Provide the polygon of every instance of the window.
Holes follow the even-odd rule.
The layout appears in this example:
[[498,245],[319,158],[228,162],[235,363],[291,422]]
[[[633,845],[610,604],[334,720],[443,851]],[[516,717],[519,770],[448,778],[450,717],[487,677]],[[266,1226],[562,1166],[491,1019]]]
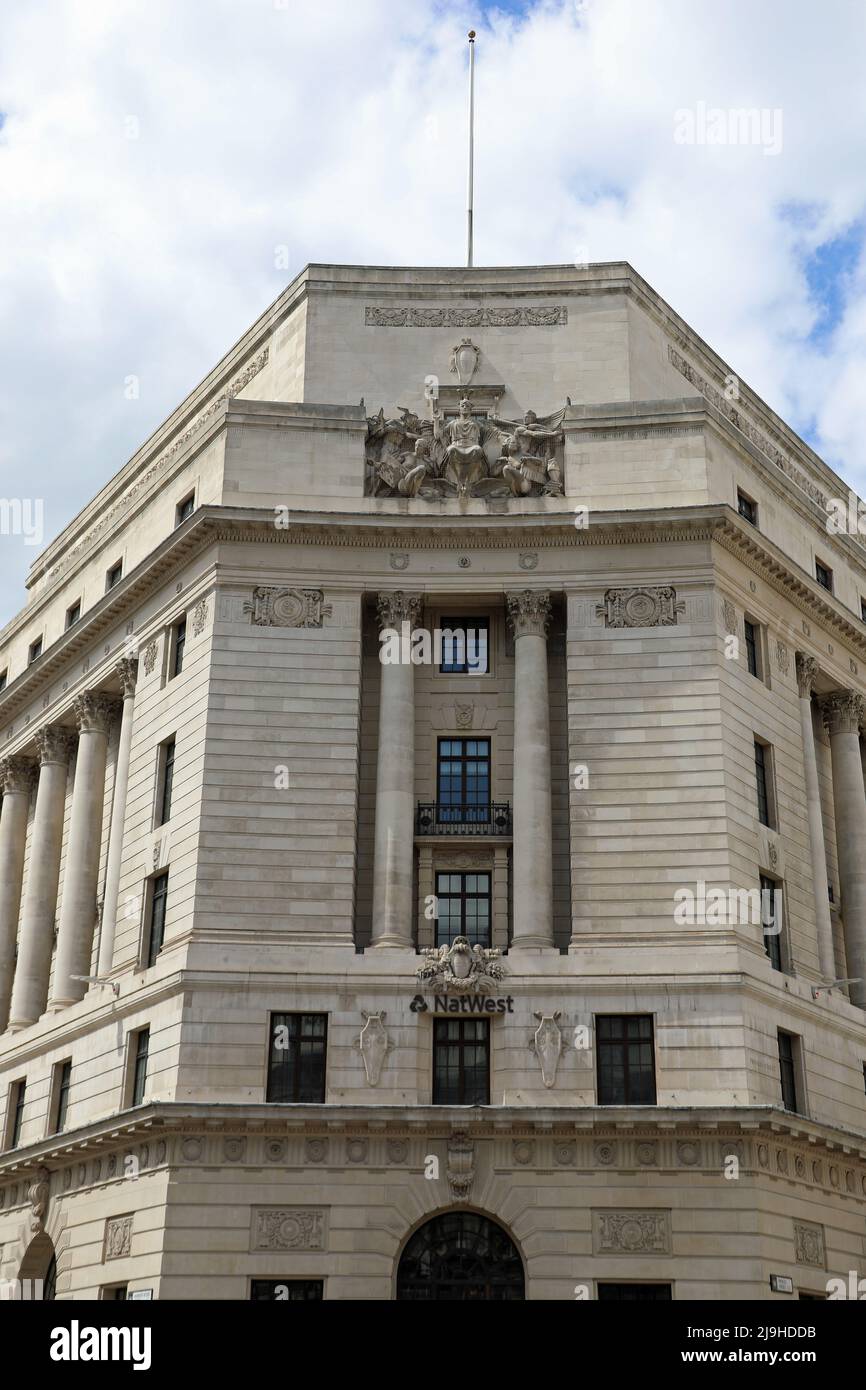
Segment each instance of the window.
[[452,944],[457,935],[468,938],[470,946],[490,947],[491,901],[491,874],[487,872],[454,873],[448,872],[436,872],[436,946]]
[[322,1301],[324,1280],[278,1279],[251,1279],[250,1301]]
[[268,1102],[289,1103],[321,1103],[325,1101],[326,1081],[327,1014],[271,1014],[271,1025],[266,1098]]
[[31,643],[28,652],[28,665],[33,663],[41,656],[43,647],[43,640],[41,636]]
[[150,885],[146,963],[148,968],[153,966],[163,946],[169,875],[167,870],[150,880]]
[[490,819],[490,739],[460,739],[440,738],[438,742],[437,796],[439,821],[447,822],[483,822]]
[[137,1106],[143,1103],[147,1084],[149,1045],[149,1028],[143,1028],[133,1035],[132,1044],[132,1077],[131,1106]]
[[781,1089],[783,1106],[786,1110],[796,1113],[800,1113],[797,1078],[799,1040],[796,1036],[782,1030],[778,1030],[778,1045]]
[[772,781],[772,751],[769,745],[755,739],[754,744],[758,817],[761,823],[769,828],[775,828],[775,812]]
[[774,969],[779,971],[783,971],[781,938],[782,926],[782,890],[780,885],[767,875],[760,874],[761,898],[761,916],[764,950]]
[[816,559],[816,579],[819,584],[830,592],[833,593],[833,571]]
[[176,506],[176,526],[180,525],[193,513],[195,495],[193,491]]
[[169,679],[172,679],[180,674],[183,668],[186,634],[186,616],[173,626],[170,650],[170,668]]
[[650,1015],[636,1015],[614,1016],[602,1015],[597,1017],[596,1025],[598,1104],[656,1104],[656,1092],[654,1056],[653,1021]]
[[8,675],[8,668],[0,672],[0,692],[6,688]]
[[748,671],[754,677],[762,680],[761,643],[760,627],[746,618],[744,622],[745,639]]
[[71,1082],[71,1071],[72,1067],[71,1058],[55,1065],[54,1069],[53,1086],[52,1124],[51,1133],[56,1135],[64,1130],[66,1123]]
[[866,598],[861,598],[861,620],[866,624]]
[[8,1094],[6,1147],[13,1149],[17,1147],[20,1140],[23,1120],[26,1090],[26,1077],[10,1083]]
[[70,629],[73,625],[79,621],[81,614],[81,602],[79,599],[67,609],[66,614],[65,626],[66,630]]
[[122,577],[123,569],[123,564],[122,560],[118,560],[115,564],[110,567],[106,575],[106,592],[115,587]]
[[462,1018],[434,1018],[433,1023],[433,1104],[489,1105],[489,1020]]
[[160,746],[158,753],[157,805],[156,826],[164,825],[169,821],[171,814],[172,795],[176,745],[176,739],[173,737]]
[[441,618],[442,640],[440,674],[466,674],[479,675],[488,673],[489,639],[489,618],[463,615],[463,617]]
[[655,1283],[599,1283],[597,1287],[598,1301],[621,1301],[630,1300],[653,1301],[668,1301],[672,1299],[671,1284]]
[[118,1284],[110,1286],[103,1286],[102,1293],[102,1300],[109,1301],[128,1301],[128,1284]]
[[749,522],[752,526],[757,526],[758,522],[758,512],[757,505],[754,501],[739,489],[737,491],[737,504],[739,515]]

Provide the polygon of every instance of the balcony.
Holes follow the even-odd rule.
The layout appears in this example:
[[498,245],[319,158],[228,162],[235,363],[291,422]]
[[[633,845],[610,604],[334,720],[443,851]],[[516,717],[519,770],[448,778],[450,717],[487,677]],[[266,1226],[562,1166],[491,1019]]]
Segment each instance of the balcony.
[[484,836],[510,836],[512,831],[511,803],[495,803],[466,805],[435,803],[418,803],[416,812],[415,833],[419,836],[454,836],[461,837]]

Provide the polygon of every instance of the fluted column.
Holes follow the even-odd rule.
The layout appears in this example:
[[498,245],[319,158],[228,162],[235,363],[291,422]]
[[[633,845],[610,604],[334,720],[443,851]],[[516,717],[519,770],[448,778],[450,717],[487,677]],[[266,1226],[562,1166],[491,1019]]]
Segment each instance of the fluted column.
[[109,837],[97,975],[106,975],[112,968],[122,856],[135,692],[137,675],[137,660],[124,658],[117,665],[116,670],[121,682],[123,700]]
[[[409,659],[381,663],[375,826],[372,941],[374,947],[412,947],[414,808],[414,667]],[[380,630],[388,628],[400,633],[402,623],[407,623],[409,632],[419,623],[421,611],[420,596],[397,591],[378,595],[378,617]],[[408,641],[400,655],[408,657]],[[387,655],[387,647],[380,647],[380,656]]]
[[827,865],[812,713],[812,694],[818,673],[818,662],[812,657],[798,651],[796,655],[796,671],[798,686],[803,748],[807,815],[809,832],[813,891],[816,919],[818,952],[821,975],[825,980],[833,980],[836,975],[831,919],[829,905]]
[[553,947],[552,826],[550,732],[547,655],[547,630],[550,614],[550,594],[527,590],[507,595],[507,605],[515,640],[514,750],[513,789],[513,949],[523,947]]
[[59,920],[57,952],[51,1008],[58,1009],[78,1001],[87,990],[87,985],[73,976],[89,975],[97,906],[97,886],[102,827],[108,738],[112,719],[117,709],[117,700],[103,694],[88,692],[75,699],[74,710],[79,726],[78,754],[73,789],[65,873]]
[[0,788],[3,794],[2,810],[0,814],[0,1032],[5,1030],[8,1020],[13,978],[26,841],[27,820],[31,793],[34,781],[35,765],[30,759],[9,758],[0,761]]
[[18,959],[14,979],[10,1012],[10,1027],[23,1027],[36,1021],[46,1010],[55,918],[69,757],[73,741],[71,730],[58,726],[47,726],[35,734],[40,767],[30,851],[30,860],[19,935]]
[[849,987],[851,1002],[866,1009],[866,797],[860,751],[859,728],[866,711],[863,697],[850,690],[841,689],[822,697],[820,704],[830,738],[836,834],[848,976],[859,977],[860,982]]

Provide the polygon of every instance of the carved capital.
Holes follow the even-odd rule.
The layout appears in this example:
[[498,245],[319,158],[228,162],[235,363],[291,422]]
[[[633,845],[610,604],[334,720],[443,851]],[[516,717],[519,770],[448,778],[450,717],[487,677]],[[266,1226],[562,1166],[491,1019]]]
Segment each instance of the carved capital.
[[809,698],[813,692],[819,669],[816,659],[798,650],[795,657],[796,665],[796,674],[799,694],[799,698]]
[[134,696],[136,689],[138,662],[136,658],[121,658],[114,667],[121,684],[123,697],[126,698]]
[[67,764],[75,740],[74,735],[70,729],[62,726],[45,726],[36,732],[35,739],[41,766],[54,763]]
[[506,594],[508,616],[516,638],[526,635],[535,635],[546,637],[551,611],[550,592],[527,590]]
[[36,765],[31,759],[20,757],[11,757],[0,760],[0,790],[5,795],[17,793],[29,793],[35,779]]
[[73,705],[73,711],[81,734],[93,732],[97,732],[108,735],[112,721],[118,711],[118,703],[115,698],[100,692],[87,691],[75,698]]
[[830,736],[841,733],[857,733],[866,713],[866,703],[862,696],[851,690],[840,689],[823,696],[820,701],[820,706],[825,725]]
[[379,593],[377,600],[377,616],[380,629],[391,628],[398,629],[402,622],[408,621],[412,629],[420,623],[422,611],[422,598],[420,594],[415,594],[400,590]]

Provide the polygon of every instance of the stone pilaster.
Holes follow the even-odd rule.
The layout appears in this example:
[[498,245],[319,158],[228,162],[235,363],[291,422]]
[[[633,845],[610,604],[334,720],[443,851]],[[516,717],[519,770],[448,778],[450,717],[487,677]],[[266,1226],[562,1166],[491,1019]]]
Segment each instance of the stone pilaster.
[[[414,668],[410,660],[381,663],[375,826],[372,946],[412,948],[413,855],[415,802],[414,797]],[[402,623],[408,623],[410,632],[421,619],[421,596],[395,591],[378,595],[378,618],[380,630],[390,627],[400,633]]]
[[507,595],[507,607],[515,638],[515,701],[513,803],[513,926],[512,949],[553,947],[552,825],[549,698],[547,656],[547,631],[550,615],[550,594],[526,589]]
[[9,758],[0,761],[0,787],[3,797],[0,819],[0,1032],[5,1030],[8,1020],[14,972],[15,956],[25,854],[27,821],[31,793],[35,778],[35,764],[29,759]]
[[40,767],[30,851],[30,864],[22,912],[18,952],[10,1011],[10,1027],[20,1028],[37,1021],[46,1009],[55,918],[69,758],[73,742],[71,730],[49,725],[35,734]]
[[812,695],[818,672],[818,662],[812,657],[798,651],[796,655],[796,665],[803,749],[807,815],[809,830],[813,893],[816,918],[817,941],[820,970],[823,978],[831,980],[836,977],[831,917],[829,906],[827,865],[812,713]]
[[830,739],[837,851],[840,875],[841,905],[847,960],[847,976],[859,978],[859,982],[848,987],[851,1001],[862,1008],[866,1008],[866,796],[860,750],[859,731],[866,709],[863,697],[853,691],[842,689],[823,696],[820,705]]
[[123,700],[112,806],[97,972],[101,977],[112,970],[123,844],[134,706],[137,676],[137,659],[124,658],[115,666],[122,688]]

